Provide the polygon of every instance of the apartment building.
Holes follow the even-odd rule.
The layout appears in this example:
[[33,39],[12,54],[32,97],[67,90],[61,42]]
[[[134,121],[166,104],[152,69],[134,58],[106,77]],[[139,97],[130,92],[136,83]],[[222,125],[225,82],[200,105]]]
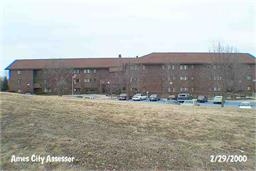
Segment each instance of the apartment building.
[[6,68],[9,72],[9,83],[10,91],[22,93],[51,94],[66,94],[105,93],[104,94],[125,92],[132,94],[137,92],[146,93],[157,93],[163,96],[167,96],[171,94],[177,94],[181,92],[187,92],[196,95],[215,95],[219,94],[223,91],[228,91],[231,93],[250,94],[255,92],[256,69],[255,64],[256,58],[250,54],[244,53],[229,54],[227,53],[220,54],[212,53],[152,53],[144,56],[131,58],[119,56],[115,58],[80,58],[58,59],[40,59],[16,60]]

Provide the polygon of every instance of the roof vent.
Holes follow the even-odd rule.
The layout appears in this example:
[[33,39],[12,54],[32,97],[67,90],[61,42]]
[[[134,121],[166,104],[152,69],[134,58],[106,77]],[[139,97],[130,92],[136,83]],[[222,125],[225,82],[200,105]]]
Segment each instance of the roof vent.
[[122,57],[120,53],[118,56],[118,58],[121,58]]

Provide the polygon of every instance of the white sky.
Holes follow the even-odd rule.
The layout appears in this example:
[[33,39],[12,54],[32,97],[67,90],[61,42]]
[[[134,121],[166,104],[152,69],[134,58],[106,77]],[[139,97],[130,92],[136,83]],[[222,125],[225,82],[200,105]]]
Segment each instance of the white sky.
[[154,0],[63,0],[2,0],[0,3],[1,8],[0,25],[1,32],[0,37],[1,41],[0,48],[1,61],[0,66],[1,74],[4,74],[3,69],[16,59],[31,58],[93,57],[116,57],[120,54],[131,57],[144,55],[153,52],[208,52],[218,41],[235,47],[241,52],[256,54],[256,15],[256,0]]

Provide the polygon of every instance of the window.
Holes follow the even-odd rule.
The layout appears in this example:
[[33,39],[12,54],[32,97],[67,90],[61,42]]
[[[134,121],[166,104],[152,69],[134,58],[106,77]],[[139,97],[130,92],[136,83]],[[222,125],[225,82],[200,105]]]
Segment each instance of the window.
[[194,65],[191,65],[191,69],[194,69]]
[[92,71],[89,69],[84,69],[84,73],[90,74],[89,73]]
[[19,88],[18,90],[19,94],[21,91]]
[[90,81],[90,79],[84,79],[85,84],[86,83],[89,83]]
[[246,78],[247,80],[251,80],[253,78],[251,76],[247,76]]
[[251,89],[250,85],[249,87],[248,85],[247,90],[250,91]]
[[18,79],[18,85],[21,85],[21,79]]
[[80,92],[80,88],[74,88],[74,92]]
[[181,80],[187,80],[189,78],[187,76],[183,76],[185,77],[181,76],[180,79]]
[[165,66],[163,65],[162,64],[162,69],[165,70]]
[[78,69],[74,69],[73,72],[75,74],[79,74],[80,72],[80,70]]
[[169,94],[171,92],[171,88],[169,86],[168,90]]
[[96,73],[96,69],[95,70],[94,68],[93,73]]
[[172,70],[170,69],[174,70],[175,69],[175,65],[168,65],[168,70]]
[[180,65],[180,70],[184,70],[182,69],[187,70],[188,66],[186,65]]
[[79,79],[75,79],[74,82],[74,84],[79,83],[81,81]]
[[194,80],[194,77],[191,77],[191,80]]
[[194,88],[191,88],[192,93],[194,90]]
[[183,92],[188,91],[188,88],[182,88],[181,86],[180,91]]
[[214,76],[214,80],[222,80],[222,77],[220,76]]
[[18,69],[17,74],[20,75],[21,73],[20,69],[19,71]]
[[221,88],[219,87],[215,87],[214,86],[213,91],[221,91]]
[[146,66],[144,65],[142,67],[144,71],[146,68]]

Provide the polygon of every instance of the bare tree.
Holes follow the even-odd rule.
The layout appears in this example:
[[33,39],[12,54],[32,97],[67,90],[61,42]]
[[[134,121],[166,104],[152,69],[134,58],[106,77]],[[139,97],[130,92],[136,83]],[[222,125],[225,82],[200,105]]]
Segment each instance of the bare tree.
[[[61,59],[53,59],[49,67],[48,65],[43,71],[44,78],[47,82],[47,87],[51,87],[55,89],[52,90],[57,93],[60,97],[62,95],[69,90],[64,91],[67,87],[71,87],[73,79],[72,80],[72,75],[73,69],[71,68],[66,68],[63,64]],[[71,89],[73,88],[70,88],[71,92],[72,90]],[[70,86],[67,85],[70,84]]]
[[232,96],[234,93],[238,92],[240,88],[241,80],[240,78],[242,74],[244,77],[244,67],[235,48],[231,46],[225,46],[220,43],[218,43],[218,44],[213,50],[211,68],[214,87],[214,91],[217,91],[223,96],[221,106],[224,107],[224,100],[229,92]]
[[125,70],[125,79],[126,89],[128,96],[132,96],[131,95],[140,91],[141,79],[141,66],[139,64],[133,63],[128,62],[126,65]]

